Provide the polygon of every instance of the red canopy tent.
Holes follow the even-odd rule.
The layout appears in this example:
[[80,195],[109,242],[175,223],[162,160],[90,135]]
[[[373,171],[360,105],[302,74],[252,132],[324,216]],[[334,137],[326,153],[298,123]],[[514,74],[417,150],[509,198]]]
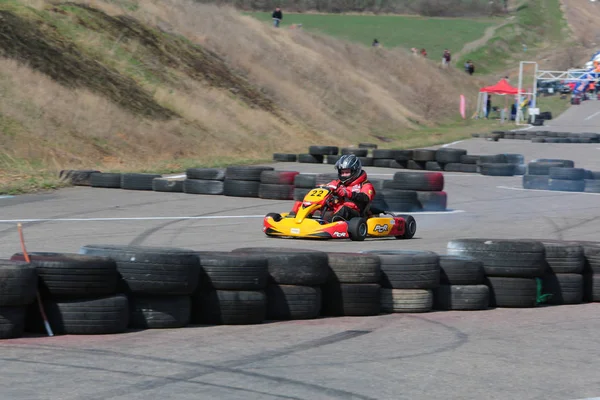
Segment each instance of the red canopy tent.
[[518,94],[518,89],[510,85],[506,79],[502,79],[494,85],[481,88],[479,93],[486,93],[504,95],[514,95]]
[[[484,115],[483,108],[484,110],[484,102],[483,98],[485,93],[489,94],[504,95],[518,95],[518,89],[510,85],[507,80],[503,78],[494,85],[490,86],[484,87],[479,90],[478,103],[476,115],[480,117]],[[508,102],[505,97],[505,109],[509,108],[508,107]]]

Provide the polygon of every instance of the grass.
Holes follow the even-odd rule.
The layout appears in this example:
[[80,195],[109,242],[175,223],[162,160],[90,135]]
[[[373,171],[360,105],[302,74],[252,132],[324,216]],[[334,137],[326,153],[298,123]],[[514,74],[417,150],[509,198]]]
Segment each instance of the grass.
[[[464,94],[471,109],[482,80],[468,76],[459,68],[441,69],[438,61],[412,57],[392,46],[380,36],[385,48],[368,48],[373,36],[352,28],[358,43],[307,30],[276,29],[255,18],[241,15],[235,10],[180,0],[150,1],[95,0],[98,11],[41,0],[28,0],[24,3],[0,2],[0,12],[10,11],[19,17],[5,20],[0,27],[0,46],[17,46],[35,36],[69,53],[68,62],[79,62],[82,68],[110,68],[112,97],[85,82],[74,88],[26,65],[0,56],[0,187],[0,194],[12,194],[65,186],[57,179],[60,169],[96,169],[107,172],[180,172],[190,167],[221,167],[271,161],[272,152],[306,153],[308,145],[350,146],[365,141],[376,143],[382,148],[417,148],[450,142],[503,126],[491,121],[457,119],[459,94]],[[465,20],[431,19],[412,17],[373,17],[301,15],[312,18],[344,18],[351,21],[366,21],[381,21],[393,21],[384,27],[390,35],[420,21],[429,27],[420,37],[431,41],[430,54],[448,45],[437,40],[430,23],[459,23],[457,30],[469,28]],[[176,116],[160,121],[121,104],[133,90],[150,106],[171,111]],[[5,40],[2,29],[11,23],[10,36],[20,32],[19,18],[31,22],[18,40]],[[114,26],[126,19],[132,29],[124,38]],[[479,36],[494,21],[480,18]],[[397,46],[414,46],[397,33]],[[32,34],[32,29],[42,29],[47,35]],[[53,71],[65,65],[55,62]],[[462,41],[469,37],[465,30]]]
[[517,63],[521,60],[534,60],[539,50],[562,44],[567,36],[565,32],[567,25],[560,8],[560,0],[529,0],[518,7],[514,20],[497,30],[486,46],[463,55],[457,62],[461,65],[468,60],[473,60],[477,73],[488,74],[507,68]]
[[[498,23],[497,19],[487,18],[431,18],[407,16],[392,16],[320,14],[304,14],[286,13],[282,21],[281,28],[287,28],[294,24],[302,24],[302,28],[314,32],[322,33],[370,46],[375,37],[387,48],[401,47],[408,49],[413,47],[426,49],[430,58],[440,59],[445,48],[453,52],[460,51],[465,43],[473,41],[482,36],[487,28]],[[262,21],[272,21],[269,13],[252,12],[248,14]]]

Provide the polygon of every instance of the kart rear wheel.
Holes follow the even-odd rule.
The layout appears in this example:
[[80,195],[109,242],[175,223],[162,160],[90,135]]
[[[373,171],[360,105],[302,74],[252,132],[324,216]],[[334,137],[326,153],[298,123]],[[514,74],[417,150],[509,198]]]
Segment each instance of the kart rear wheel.
[[367,236],[368,232],[367,221],[363,218],[357,217],[351,219],[348,223],[348,227],[347,229],[349,234],[352,241],[363,241]]
[[282,218],[282,216],[278,213],[269,213],[265,216],[267,217],[271,217],[277,222],[281,220]]
[[409,239],[413,238],[416,232],[417,227],[416,220],[410,215],[400,215],[398,216],[404,218],[405,222],[405,231],[403,235],[396,236],[397,239]]

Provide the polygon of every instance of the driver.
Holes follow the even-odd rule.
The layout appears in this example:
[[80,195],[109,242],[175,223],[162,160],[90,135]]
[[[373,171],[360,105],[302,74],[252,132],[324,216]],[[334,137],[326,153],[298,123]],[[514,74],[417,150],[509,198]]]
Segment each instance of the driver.
[[[331,221],[348,221],[355,217],[364,216],[365,212],[372,202],[375,195],[375,190],[372,184],[368,181],[366,172],[362,170],[362,165],[360,159],[352,154],[347,155],[342,155],[334,165],[338,172],[338,179],[330,182],[323,186],[330,188],[334,191],[338,198],[338,202],[335,204]],[[298,201],[294,206],[291,214],[295,215],[302,202]]]

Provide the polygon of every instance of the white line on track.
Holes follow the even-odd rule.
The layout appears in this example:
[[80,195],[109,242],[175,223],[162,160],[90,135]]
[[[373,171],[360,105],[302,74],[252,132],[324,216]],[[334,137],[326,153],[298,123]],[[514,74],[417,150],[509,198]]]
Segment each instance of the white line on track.
[[592,114],[584,119],[585,120],[589,120],[593,118],[597,115],[600,114],[600,111],[597,111],[599,112],[594,112],[596,113]]
[[11,198],[15,196],[7,195],[0,195],[0,199]]
[[442,145],[441,147],[445,148],[449,146],[463,142],[463,140],[459,140],[459,141],[452,142],[447,144]]
[[[36,222],[83,222],[106,221],[140,221],[163,220],[192,220],[215,219],[235,219],[264,218],[264,214],[259,215],[246,215],[212,216],[200,216],[148,217],[114,217],[80,218],[50,218],[28,219],[20,219],[0,220],[0,223]],[[466,211],[462,210],[450,210],[448,211],[427,211],[406,213],[402,212],[393,212],[393,214],[428,215],[440,215],[462,213]]]
[[525,191],[546,192],[555,193],[574,194],[595,195],[600,195],[600,193],[582,192],[562,191],[533,189],[529,189],[514,187],[501,186],[497,186],[497,188],[510,190]]

